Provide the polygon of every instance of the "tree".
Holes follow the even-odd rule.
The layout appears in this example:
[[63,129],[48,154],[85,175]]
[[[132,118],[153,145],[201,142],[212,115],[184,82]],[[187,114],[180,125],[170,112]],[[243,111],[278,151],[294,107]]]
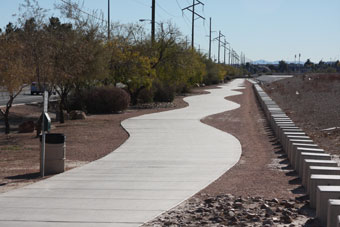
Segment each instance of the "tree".
[[278,70],[283,73],[288,71],[288,64],[283,60],[279,61],[279,63]]
[[32,69],[29,65],[26,57],[24,53],[24,46],[20,40],[18,34],[17,29],[10,23],[6,27],[6,32],[0,34],[0,87],[3,87],[8,93],[8,100],[6,104],[5,111],[0,109],[0,113],[4,119],[5,129],[5,133],[8,134],[10,133],[9,115],[14,99],[18,96],[25,86],[31,82],[33,73]]
[[313,61],[312,63],[310,59],[307,59],[307,60],[304,64],[305,67],[312,67],[314,65]]
[[143,55],[135,48],[127,43],[126,40],[118,39],[114,39],[108,43],[107,47],[109,51],[110,55],[109,65],[110,75],[111,80],[114,84],[121,83],[125,84],[130,95],[132,104],[136,104],[139,93],[141,90],[150,88],[154,79],[155,75],[154,71],[151,67],[153,59]]
[[87,87],[94,83],[95,81],[105,77],[106,71],[106,65],[104,47],[101,41],[96,38],[96,31],[92,30],[73,29],[72,24],[66,23],[61,23],[58,18],[52,17],[49,24],[46,28],[46,31],[48,35],[49,45],[51,48],[51,69],[53,77],[51,78],[50,83],[54,85],[56,91],[60,99],[59,103],[60,123],[64,123],[64,118],[63,111],[67,105],[67,100],[68,96],[72,90]]

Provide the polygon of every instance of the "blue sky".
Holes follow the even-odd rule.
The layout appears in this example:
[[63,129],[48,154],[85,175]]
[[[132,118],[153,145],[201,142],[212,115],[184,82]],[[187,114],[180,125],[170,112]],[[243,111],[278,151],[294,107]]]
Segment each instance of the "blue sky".
[[[227,40],[238,53],[244,52],[246,57],[252,60],[266,59],[270,61],[279,60],[294,61],[294,56],[301,53],[301,62],[309,58],[315,62],[322,60],[326,61],[340,59],[340,0],[200,0],[205,4],[204,8],[198,6],[196,11],[206,18],[205,22],[196,19],[195,34],[195,47],[200,49],[204,52],[208,52],[209,17],[212,17],[212,30],[217,32],[213,34],[213,38],[217,36],[219,29],[226,36]],[[191,4],[193,0],[156,0],[156,21],[160,23],[170,21],[177,25],[184,36],[188,36],[188,40],[191,40],[191,15],[187,10],[183,15],[181,9]],[[111,20],[123,23],[134,23],[143,18],[150,19],[151,15],[151,0],[111,0]],[[4,27],[9,21],[17,21],[12,15],[18,12],[19,5],[24,0],[0,0],[2,4],[0,11],[0,27]],[[89,12],[96,9],[101,10],[107,15],[107,0],[83,0],[85,8]],[[54,3],[60,3],[60,0],[38,0],[40,6],[51,10],[50,14],[58,15],[54,8]],[[217,59],[217,42],[214,42],[212,48],[213,54]],[[150,27],[149,23],[144,22],[146,29]],[[224,55],[221,51],[221,60]]]

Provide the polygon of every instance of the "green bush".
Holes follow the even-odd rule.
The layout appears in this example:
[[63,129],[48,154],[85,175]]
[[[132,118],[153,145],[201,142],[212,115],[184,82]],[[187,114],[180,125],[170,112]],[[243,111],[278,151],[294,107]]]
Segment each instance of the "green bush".
[[138,95],[137,100],[138,103],[149,103],[153,102],[154,94],[154,92],[150,89],[145,88],[141,90]]
[[220,80],[217,73],[213,72],[208,72],[208,73],[203,79],[203,83],[207,85],[208,87],[208,85],[212,85],[219,84]]
[[73,92],[68,96],[67,101],[67,106],[66,108],[68,112],[72,111],[73,110],[81,110],[87,112],[86,109],[85,100],[86,102],[86,94],[88,93],[83,90],[82,90],[77,92]]
[[154,100],[156,102],[171,102],[174,100],[175,94],[175,89],[171,86],[167,84],[156,83],[155,85],[156,91],[155,89]]
[[88,113],[97,114],[107,113],[111,113],[126,110],[130,102],[130,98],[129,94],[125,91],[119,88],[113,87],[98,87],[93,89],[89,90],[85,96],[85,103],[86,109]]

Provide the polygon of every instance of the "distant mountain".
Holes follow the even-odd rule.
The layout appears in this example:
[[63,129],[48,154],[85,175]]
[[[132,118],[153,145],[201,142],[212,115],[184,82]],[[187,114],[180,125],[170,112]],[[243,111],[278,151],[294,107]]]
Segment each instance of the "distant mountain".
[[251,62],[256,65],[266,65],[271,64],[275,65],[279,64],[279,61],[274,61],[272,62],[264,60],[259,60]]
[[[252,64],[257,65],[278,65],[280,61],[272,61],[260,60],[256,60],[258,61],[253,61]],[[288,64],[296,64],[294,63],[298,64],[298,62],[290,61],[284,61]],[[305,63],[301,61],[300,64],[304,64]]]

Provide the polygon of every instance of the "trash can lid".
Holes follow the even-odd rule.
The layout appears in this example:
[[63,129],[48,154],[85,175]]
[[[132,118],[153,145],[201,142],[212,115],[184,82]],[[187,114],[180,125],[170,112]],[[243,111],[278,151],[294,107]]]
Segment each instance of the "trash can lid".
[[[51,144],[57,144],[64,143],[66,140],[66,136],[64,134],[60,133],[50,133],[46,134],[45,144],[46,143]],[[40,141],[42,141],[42,136],[40,136]]]

